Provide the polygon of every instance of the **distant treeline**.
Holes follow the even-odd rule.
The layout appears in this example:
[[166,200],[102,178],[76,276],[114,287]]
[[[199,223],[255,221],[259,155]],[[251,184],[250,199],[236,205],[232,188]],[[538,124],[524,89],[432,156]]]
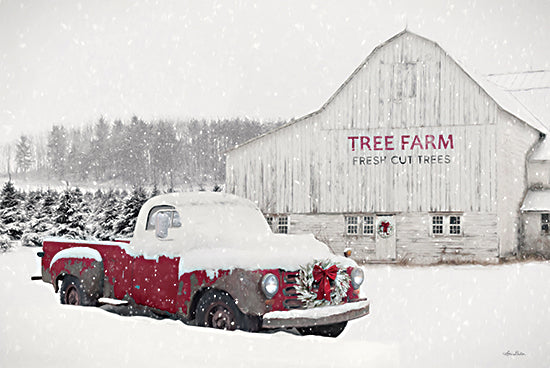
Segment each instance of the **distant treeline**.
[[2,154],[0,160],[0,172],[31,176],[38,179],[43,178],[64,180],[68,182],[81,182],[85,181],[106,182],[114,181],[122,184],[143,185],[173,188],[179,185],[210,185],[214,183],[223,183],[225,179],[225,152],[235,146],[264,133],[280,125],[283,121],[271,122],[262,122],[246,119],[167,121],[146,122],[134,116],[128,123],[118,120],[110,122],[101,117],[96,123],[79,128],[68,128],[62,125],[54,125],[46,136],[21,136],[16,143],[2,147]]

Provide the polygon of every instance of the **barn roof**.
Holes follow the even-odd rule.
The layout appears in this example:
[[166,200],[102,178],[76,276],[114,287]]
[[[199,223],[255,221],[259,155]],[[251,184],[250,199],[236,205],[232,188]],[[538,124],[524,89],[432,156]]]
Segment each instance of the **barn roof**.
[[490,74],[486,76],[488,79],[510,92],[520,92],[530,90],[546,90],[550,89],[550,70],[531,70],[533,71]]
[[550,190],[529,190],[520,209],[524,212],[545,212],[550,211]]
[[[522,104],[535,114],[542,122],[550,124],[550,70],[536,70],[532,71],[512,73],[491,74],[487,76],[487,79],[496,84],[507,91]],[[530,158],[530,161],[550,161],[550,141],[547,136],[536,149]]]
[[[462,64],[445,52],[448,57],[456,63],[458,67],[485,91],[489,97],[493,99],[498,106],[503,110],[514,116],[528,125],[540,132],[546,134],[550,133],[550,131],[544,123],[536,116],[517,98],[503,87],[489,80],[466,69]],[[420,38],[435,45],[443,50],[444,49],[435,42],[410,31],[406,29],[377,46],[346,80],[321,107],[321,108],[311,113],[296,119],[292,119],[287,123],[275,129],[261,135],[233,148],[229,151],[239,148],[263,137],[295,124],[318,114],[324,111],[327,107],[338,95],[353,79],[356,75],[369,61],[379,50],[399,38],[409,35]]]
[[547,135],[543,141],[536,147],[533,153],[529,158],[529,161],[550,161],[550,141]]
[[492,74],[486,76],[488,80],[496,84],[507,91],[530,111],[534,113],[543,123],[550,124],[550,70],[532,70],[532,71]]

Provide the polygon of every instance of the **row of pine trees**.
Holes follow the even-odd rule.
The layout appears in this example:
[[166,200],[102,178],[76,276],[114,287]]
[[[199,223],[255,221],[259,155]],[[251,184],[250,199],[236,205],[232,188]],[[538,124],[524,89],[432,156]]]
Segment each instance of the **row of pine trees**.
[[62,191],[50,189],[25,192],[16,189],[10,180],[3,185],[0,195],[0,251],[8,249],[14,241],[20,240],[24,246],[40,246],[43,238],[53,236],[80,239],[112,240],[116,238],[128,238],[132,236],[137,216],[141,207],[146,200],[161,193],[155,188],[150,192],[138,185],[130,192],[115,190],[88,192],[83,192],[78,188],[66,188]]

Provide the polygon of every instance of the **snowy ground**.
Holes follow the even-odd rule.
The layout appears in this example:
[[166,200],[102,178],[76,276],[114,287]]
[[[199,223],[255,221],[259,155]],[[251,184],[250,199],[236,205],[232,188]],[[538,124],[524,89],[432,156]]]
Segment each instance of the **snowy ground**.
[[371,299],[371,315],[351,323],[339,338],[303,337],[285,332],[252,334],[240,332],[227,332],[188,326],[176,321],[118,316],[96,308],[61,306],[52,288],[43,282],[30,280],[30,276],[38,274],[36,248],[17,248],[11,252],[0,255],[0,367],[48,367],[71,366],[79,367],[116,366],[156,367],[173,366],[279,367],[283,366],[316,367],[497,367],[550,367],[550,262],[493,266],[448,266],[424,267],[368,266],[365,292]]

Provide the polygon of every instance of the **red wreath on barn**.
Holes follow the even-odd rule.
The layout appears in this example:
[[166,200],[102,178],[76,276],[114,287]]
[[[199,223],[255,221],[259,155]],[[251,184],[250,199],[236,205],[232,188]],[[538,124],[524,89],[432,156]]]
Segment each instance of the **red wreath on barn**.
[[377,231],[379,236],[383,238],[387,238],[393,235],[394,229],[394,227],[390,220],[383,220],[378,224]]

